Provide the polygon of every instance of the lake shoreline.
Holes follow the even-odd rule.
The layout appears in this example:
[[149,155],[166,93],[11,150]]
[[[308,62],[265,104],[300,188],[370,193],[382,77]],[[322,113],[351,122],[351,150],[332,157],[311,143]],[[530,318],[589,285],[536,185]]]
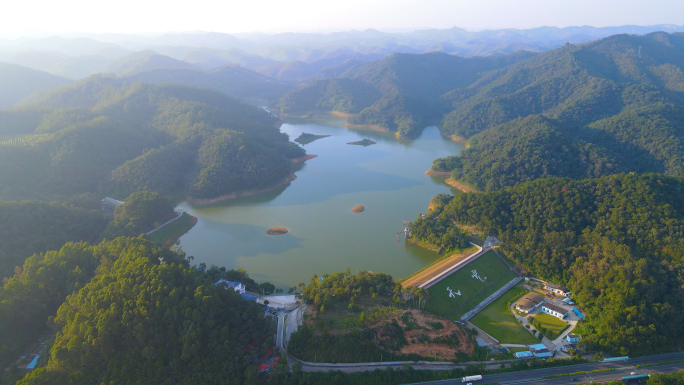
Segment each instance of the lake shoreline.
[[[294,173],[290,173],[288,176],[271,186],[260,189],[247,190],[235,192],[219,196],[214,198],[198,199],[187,197],[186,201],[194,206],[202,206],[211,205],[239,198],[250,197],[273,191],[280,188],[289,186],[291,182],[297,179],[297,177]],[[290,160],[293,164],[302,163],[308,160],[318,157],[318,155],[310,154],[296,158]]]
[[431,176],[442,177],[450,177],[451,173],[446,171],[436,171],[431,169],[427,171],[426,170],[425,175]]
[[217,197],[213,198],[201,199],[187,198],[186,201],[194,206],[200,206],[211,205],[239,198],[247,197],[251,197],[278,189],[289,185],[293,181],[297,179],[296,175],[294,173],[290,173],[290,175],[273,185],[267,188],[235,192]]
[[445,183],[460,190],[465,193],[479,193],[480,191],[460,181],[456,180],[452,178],[445,179]]

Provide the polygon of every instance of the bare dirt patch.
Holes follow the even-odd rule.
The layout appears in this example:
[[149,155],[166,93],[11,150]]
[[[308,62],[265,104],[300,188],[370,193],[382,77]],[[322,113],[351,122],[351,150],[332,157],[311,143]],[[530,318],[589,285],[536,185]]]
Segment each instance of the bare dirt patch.
[[[470,356],[474,351],[474,347],[470,342],[467,332],[449,320],[415,310],[411,310],[411,318],[421,329],[413,329],[405,332],[405,337],[409,343],[399,351],[404,354],[417,354],[424,357],[432,357],[441,360],[449,360],[453,359],[457,353],[464,353]],[[452,342],[437,342],[441,339],[445,340],[450,337]],[[436,324],[441,324],[443,328],[435,328]]]
[[268,230],[267,229],[267,234],[270,235],[282,235],[288,233],[289,231],[287,228],[283,227],[274,227]]

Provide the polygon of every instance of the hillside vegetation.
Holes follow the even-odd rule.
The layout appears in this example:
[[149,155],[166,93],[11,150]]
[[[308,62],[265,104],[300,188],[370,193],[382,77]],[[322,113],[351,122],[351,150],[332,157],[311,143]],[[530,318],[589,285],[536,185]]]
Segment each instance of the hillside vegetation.
[[[666,351],[682,345],[682,326],[684,322],[684,280],[681,273],[684,265],[684,180],[657,174],[632,175],[620,174],[596,179],[576,180],[564,178],[546,178],[487,193],[460,194],[454,197],[441,196],[434,202],[432,215],[440,220],[477,227],[485,233],[500,236],[505,253],[536,277],[568,285],[575,299],[586,312],[587,323],[576,329],[589,349],[606,351],[619,355],[640,355]],[[449,229],[436,227],[436,238]]]
[[491,190],[546,176],[585,178],[624,172],[659,172],[671,175],[684,175],[684,125],[684,101],[680,95],[684,88],[684,34],[653,33],[645,36],[618,35],[580,46],[569,45],[484,75],[468,87],[451,91],[444,97],[453,103],[454,110],[444,117],[442,129],[444,134],[470,137],[470,147],[460,155],[436,166],[453,170],[453,177],[479,189]]
[[98,211],[76,207],[70,204],[29,201],[15,202],[0,201],[0,279],[4,282],[16,274],[20,274],[25,259],[36,253],[59,248],[65,243],[71,241],[87,241],[97,236],[97,232],[103,224],[103,215]]
[[[503,56],[466,59],[438,52],[421,55],[403,54],[395,54],[379,61],[361,64],[353,67],[341,74],[335,84],[347,84],[354,87],[338,87],[332,90],[329,85],[334,80],[316,81],[299,90],[284,96],[280,102],[286,109],[295,105],[297,110],[310,109],[325,109],[358,114],[347,119],[350,124],[378,126],[396,132],[400,136],[412,137],[418,135],[425,126],[439,123],[443,115],[448,112],[449,104],[441,98],[442,94],[457,87],[463,87],[475,81],[479,72],[500,68],[532,56],[532,53],[519,53]],[[357,104],[356,108],[341,110],[339,100],[347,101],[352,100],[364,101]],[[328,86],[322,89],[322,85]]]
[[[280,102],[284,111],[324,109],[355,114],[347,119],[349,124],[378,126],[396,132],[398,136],[415,137],[427,125],[438,124],[443,135],[468,140],[470,147],[458,156],[436,161],[434,171],[453,171],[452,177],[478,190],[492,190],[543,177],[556,176],[580,179],[625,172],[657,172],[669,175],[684,175],[684,98],[684,34],[655,32],[645,36],[617,35],[581,45],[568,45],[541,54],[520,53],[484,58],[462,58],[440,53],[416,55],[396,54],[379,61],[361,64],[346,71],[336,79],[316,81],[283,97]],[[381,93],[377,100],[362,99],[364,86]],[[354,80],[355,87],[333,87],[328,84]],[[340,107],[352,100],[365,100],[353,109]]]
[[[119,382],[134,383],[191,384],[211,382],[221,383],[227,378],[244,384],[257,377],[257,366],[251,363],[253,356],[263,355],[270,343],[269,337],[274,332],[270,318],[264,318],[262,308],[253,302],[244,301],[233,291],[214,286],[207,276],[189,267],[180,256],[142,239],[119,238],[96,246],[81,244],[67,244],[59,251],[34,256],[27,261],[23,273],[10,281],[0,293],[0,306],[4,354],[12,353],[17,342],[33,337],[48,323],[57,333],[49,352],[47,367],[32,371],[19,384],[85,384]],[[164,263],[160,265],[158,257],[164,257]]]
[[93,193],[123,198],[138,190],[148,190],[170,195],[188,195],[196,197],[213,197],[239,190],[258,188],[279,182],[291,172],[289,158],[301,157],[305,152],[278,130],[277,119],[261,109],[250,106],[217,92],[178,85],[149,85],[138,83],[127,84],[110,77],[93,77],[58,90],[34,96],[25,102],[25,106],[0,112],[0,133],[16,136],[0,143],[0,193],[3,198],[63,199],[74,194]]

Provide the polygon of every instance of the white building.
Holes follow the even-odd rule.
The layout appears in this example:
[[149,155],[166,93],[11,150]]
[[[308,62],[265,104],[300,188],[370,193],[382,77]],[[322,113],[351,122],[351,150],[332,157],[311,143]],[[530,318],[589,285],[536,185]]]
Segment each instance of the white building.
[[245,294],[245,285],[241,283],[237,282],[229,281],[222,279],[221,279],[215,283],[214,286],[219,286],[219,285],[223,286],[226,290],[230,288],[234,289],[237,292],[241,294]]
[[530,292],[521,299],[516,303],[516,308],[523,313],[528,314],[539,306],[543,304],[544,300],[543,296],[537,293]]
[[566,296],[566,297],[571,295],[570,291],[564,286],[551,283],[544,283],[544,289],[550,291],[554,293],[562,296]]
[[546,313],[554,316],[558,318],[563,319],[567,316],[568,312],[568,310],[550,303],[546,303],[542,305],[542,311]]

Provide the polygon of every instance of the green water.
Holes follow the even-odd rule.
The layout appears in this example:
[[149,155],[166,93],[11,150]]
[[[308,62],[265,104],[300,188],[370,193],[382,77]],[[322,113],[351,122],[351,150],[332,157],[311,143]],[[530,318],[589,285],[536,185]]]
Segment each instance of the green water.
[[[214,207],[194,207],[185,202],[178,206],[199,218],[197,225],[181,239],[181,246],[188,255],[194,256],[194,263],[246,269],[256,281],[269,281],[281,287],[287,287],[310,280],[312,275],[346,270],[368,270],[390,274],[396,279],[403,278],[424,267],[439,257],[436,253],[414,246],[400,244],[396,235],[402,228],[402,221],[413,221],[420,212],[426,213],[430,198],[440,193],[458,193],[439,178],[424,175],[434,159],[459,153],[464,147],[440,136],[436,127],[428,127],[418,139],[412,141],[398,140],[386,133],[348,130],[335,121],[322,124],[285,124],[280,128],[293,140],[303,132],[330,136],[303,146],[307,152],[319,156],[306,162],[296,174],[298,178],[287,187],[260,196],[233,200]],[[290,233],[278,236],[268,236],[265,231],[274,226],[288,227]],[[368,138],[378,143],[367,147],[345,144]],[[356,205],[365,205],[365,211],[357,214],[351,212]]]

